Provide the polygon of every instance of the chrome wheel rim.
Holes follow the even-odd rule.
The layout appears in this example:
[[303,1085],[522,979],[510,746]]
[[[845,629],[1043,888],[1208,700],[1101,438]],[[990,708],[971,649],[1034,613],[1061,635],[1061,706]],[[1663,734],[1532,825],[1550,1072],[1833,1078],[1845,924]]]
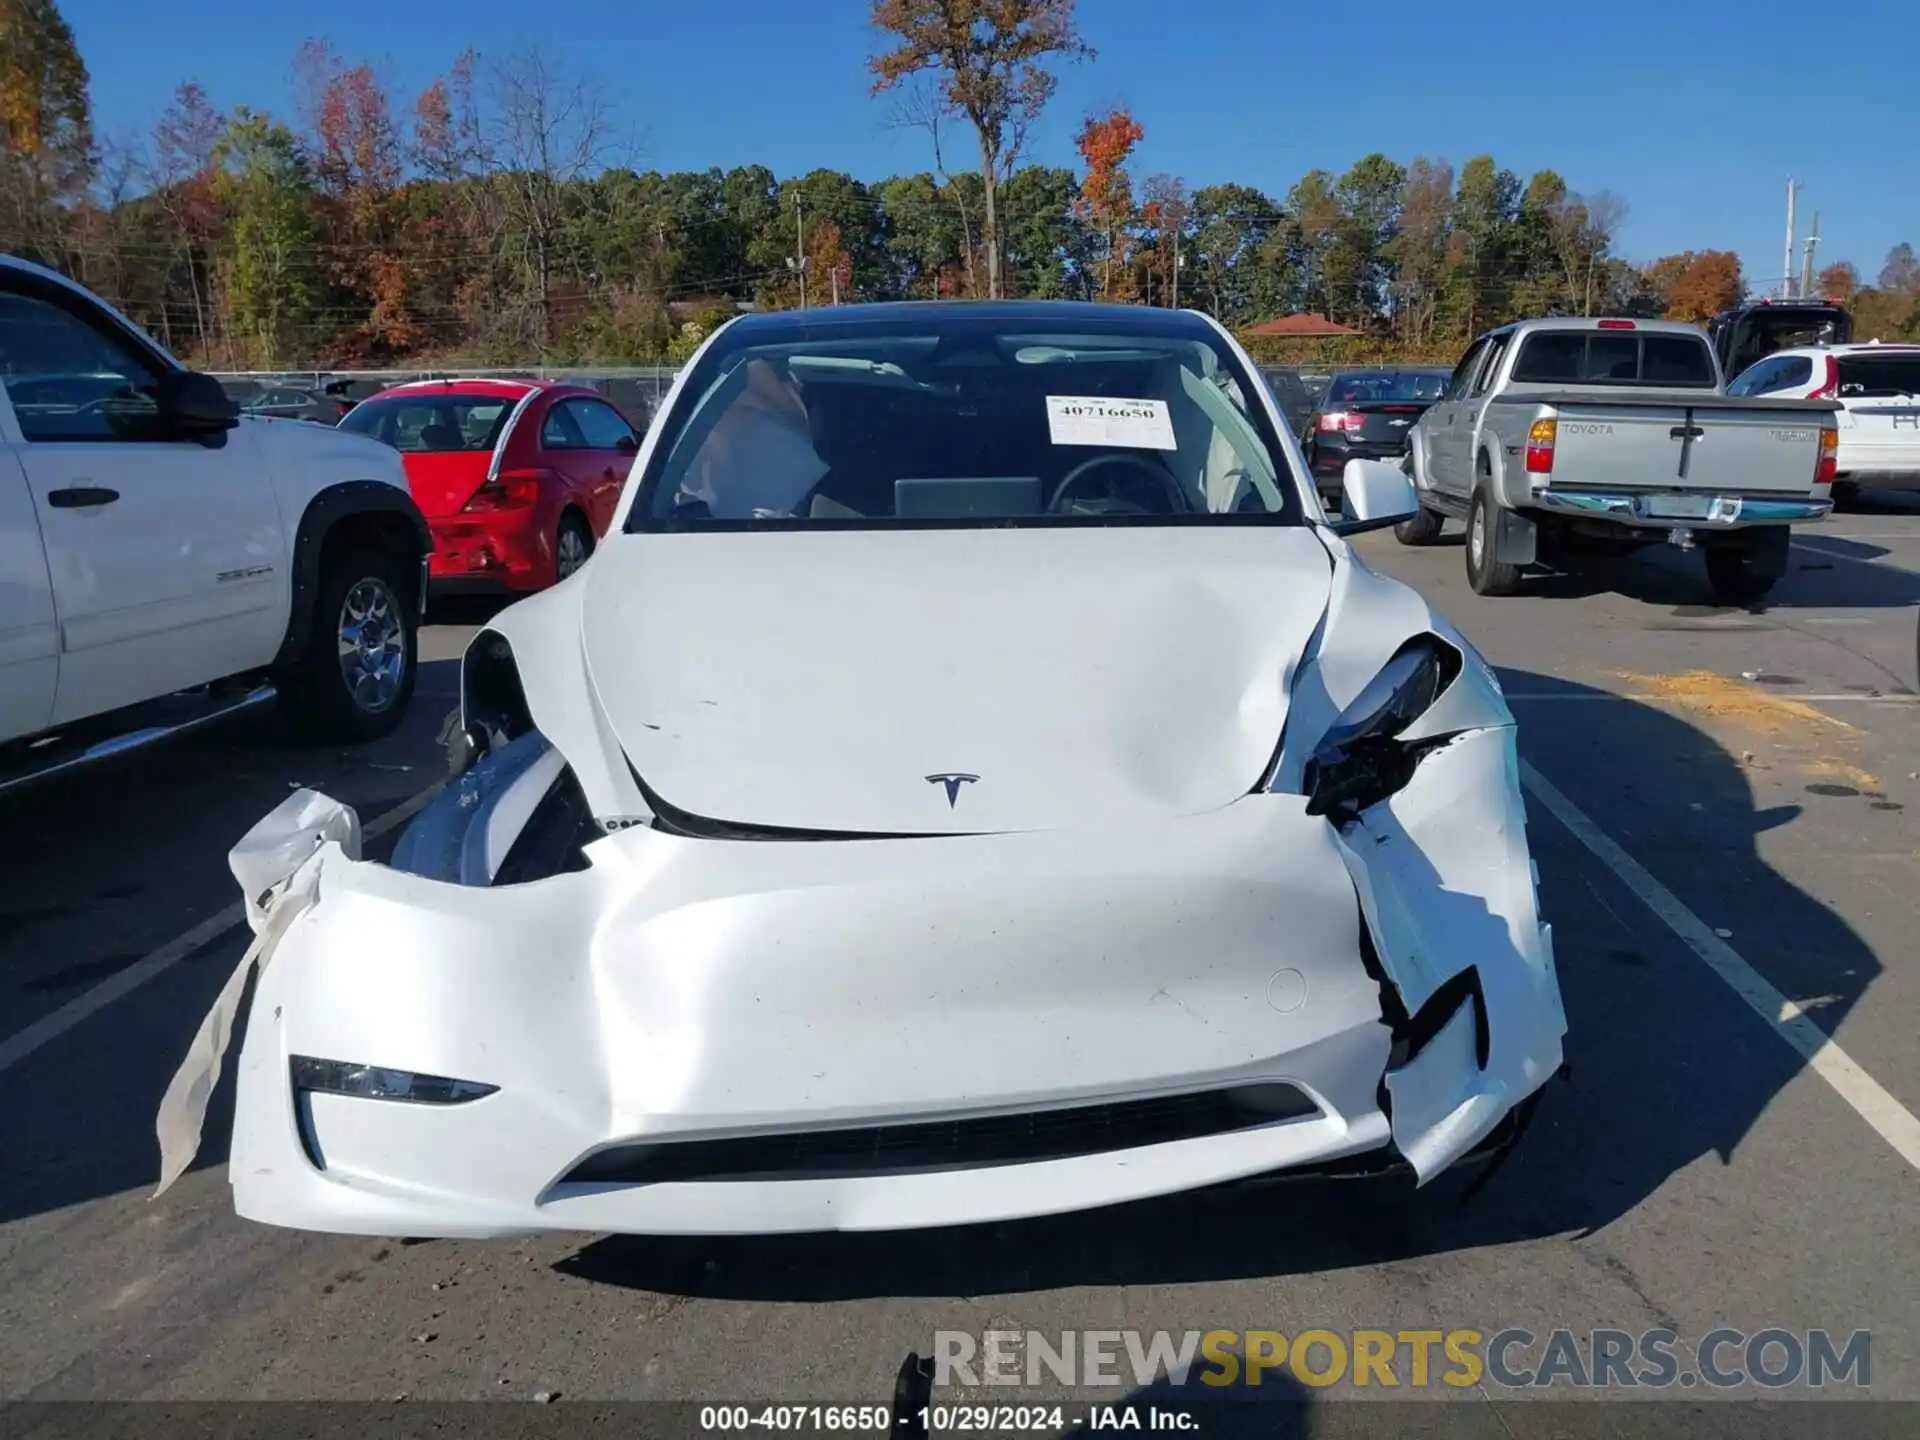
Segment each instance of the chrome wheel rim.
[[559,578],[564,579],[576,572],[585,562],[588,555],[585,538],[575,526],[566,526],[559,532],[557,550],[557,569]]
[[396,596],[383,580],[367,576],[350,588],[342,604],[338,627],[338,654],[342,677],[354,705],[364,713],[373,714],[388,710],[398,699],[407,664],[404,629]]

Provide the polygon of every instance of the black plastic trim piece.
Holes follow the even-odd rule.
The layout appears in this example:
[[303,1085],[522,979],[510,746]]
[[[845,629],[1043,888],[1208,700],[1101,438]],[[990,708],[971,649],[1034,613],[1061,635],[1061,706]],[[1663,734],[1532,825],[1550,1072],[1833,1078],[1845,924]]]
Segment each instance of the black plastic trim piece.
[[559,1183],[629,1185],[695,1181],[719,1182],[842,1176],[875,1176],[1044,1162],[1243,1131],[1318,1116],[1320,1107],[1295,1086],[1281,1082],[1261,1082],[1231,1089],[985,1117],[714,1139],[627,1143],[603,1149],[579,1162]]
[[904,833],[852,832],[746,824],[703,817],[681,809],[660,797],[646,782],[629,759],[628,769],[654,819],[654,828],[666,833],[694,839],[740,841],[781,841],[846,842],[955,838],[953,833],[933,832]]

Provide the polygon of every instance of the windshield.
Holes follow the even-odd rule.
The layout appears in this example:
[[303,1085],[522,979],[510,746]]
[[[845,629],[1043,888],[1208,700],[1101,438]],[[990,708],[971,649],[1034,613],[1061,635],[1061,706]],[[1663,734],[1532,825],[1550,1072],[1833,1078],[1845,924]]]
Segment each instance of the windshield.
[[339,422],[338,429],[367,434],[406,453],[434,453],[491,451],[514,402],[506,398],[489,396],[426,395],[371,399],[358,405]]
[[1298,521],[1298,499],[1257,387],[1220,335],[1189,317],[1172,314],[1112,317],[1068,308],[1059,316],[996,319],[928,308],[883,317],[742,324],[721,335],[693,372],[663,426],[627,524],[630,530],[829,524],[840,526]]
[[1441,396],[1448,382],[1449,371],[1435,370],[1367,373],[1337,376],[1331,383],[1324,403],[1327,407],[1376,403],[1409,402],[1432,402]]

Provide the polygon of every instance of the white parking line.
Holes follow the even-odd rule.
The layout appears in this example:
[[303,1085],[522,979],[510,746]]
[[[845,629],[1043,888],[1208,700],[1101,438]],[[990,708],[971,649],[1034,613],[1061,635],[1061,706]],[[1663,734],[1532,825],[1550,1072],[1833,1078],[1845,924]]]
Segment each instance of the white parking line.
[[1815,541],[1796,539],[1791,542],[1792,546],[1831,560],[1839,560],[1879,568],[1904,568],[1899,565],[1889,563],[1892,559],[1891,555],[1869,556],[1852,555],[1841,551],[1828,548]]
[[1920,1122],[1812,1021],[1563,794],[1526,761],[1520,761],[1521,783],[1568,831],[1740,997],[1743,1002],[1790,1047],[1913,1168],[1920,1169]]
[[[245,922],[244,904],[235,902],[0,1043],[1,1073],[118,999],[125,996]],[[419,793],[377,817],[363,828],[363,838],[371,840],[402,824],[423,809],[445,785],[443,781]]]

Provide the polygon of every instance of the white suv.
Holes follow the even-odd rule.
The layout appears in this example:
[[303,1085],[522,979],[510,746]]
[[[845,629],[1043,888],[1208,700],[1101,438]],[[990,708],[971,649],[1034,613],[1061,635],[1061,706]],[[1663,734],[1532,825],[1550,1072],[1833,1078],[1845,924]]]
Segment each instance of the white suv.
[[1831,489],[1836,507],[1852,502],[1863,485],[1920,492],[1920,345],[1876,342],[1799,347],[1779,351],[1753,364],[1727,385],[1728,394],[1834,399],[1841,407],[1837,416],[1838,440],[1837,477]]

